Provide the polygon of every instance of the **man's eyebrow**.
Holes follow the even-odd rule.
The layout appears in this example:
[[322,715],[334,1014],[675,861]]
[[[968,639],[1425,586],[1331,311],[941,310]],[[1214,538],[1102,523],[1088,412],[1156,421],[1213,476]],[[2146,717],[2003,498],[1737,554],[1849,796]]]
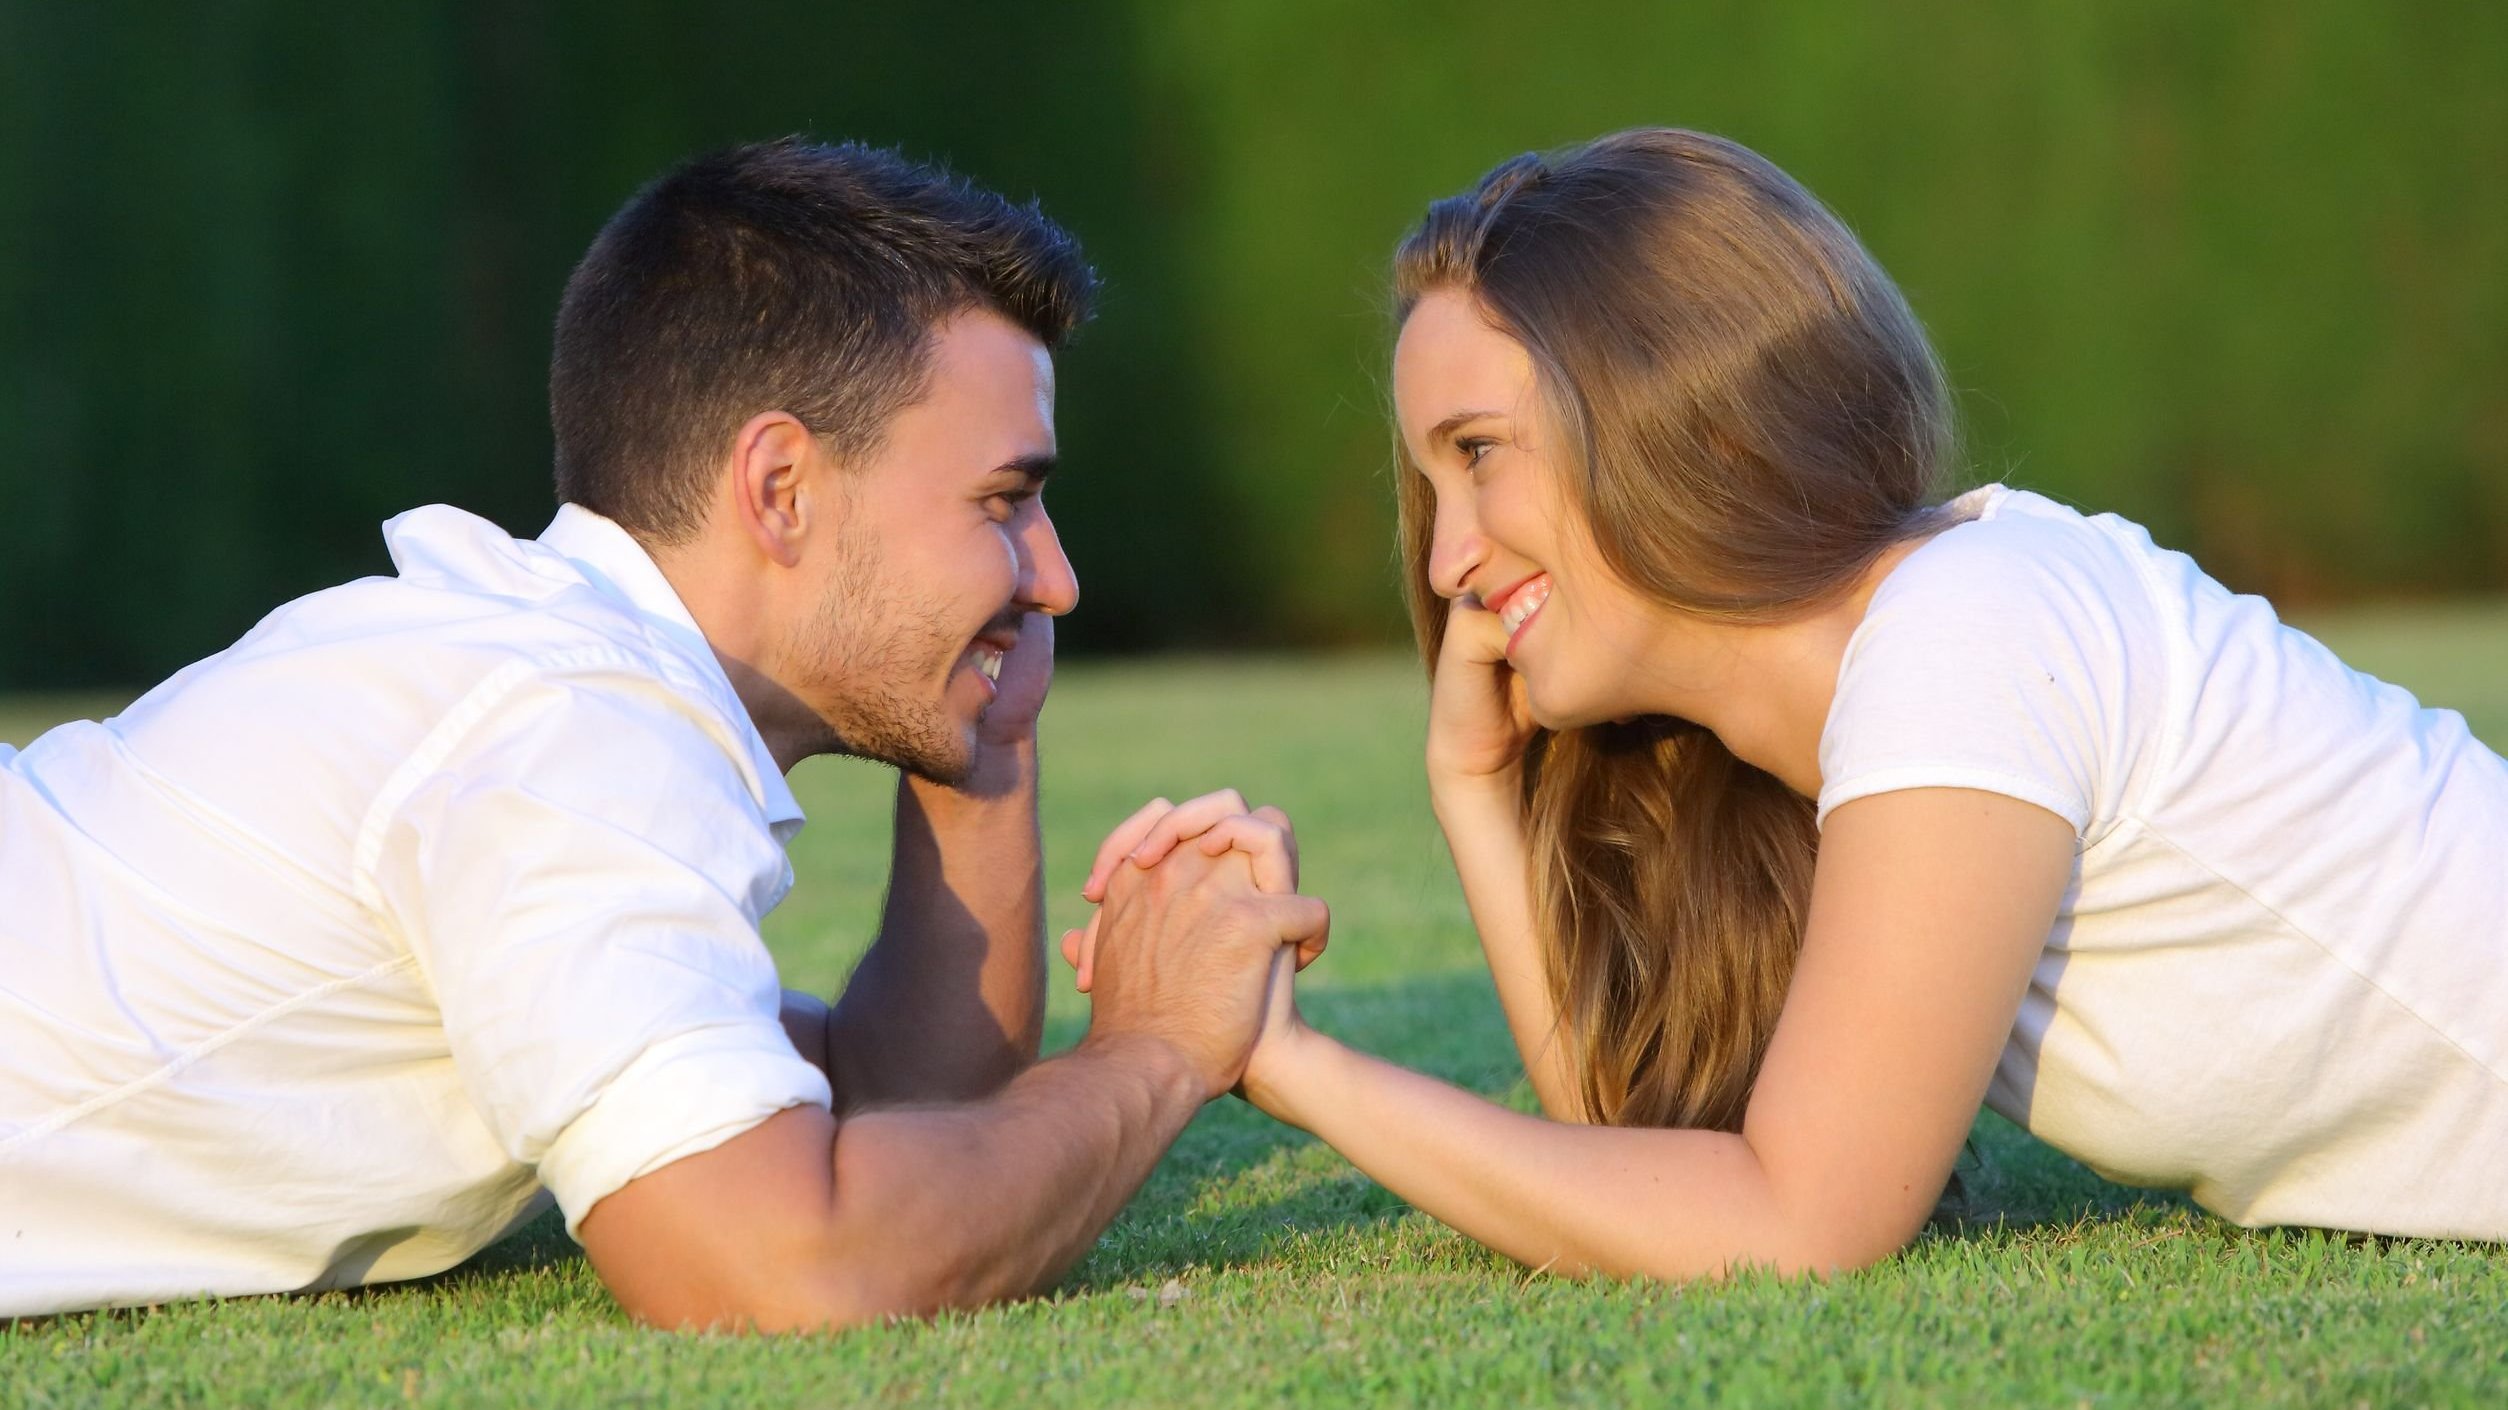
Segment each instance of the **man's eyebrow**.
[[1033,485],[1042,483],[1052,474],[1058,462],[1055,455],[1049,452],[1016,457],[999,465],[994,473],[1016,474]]

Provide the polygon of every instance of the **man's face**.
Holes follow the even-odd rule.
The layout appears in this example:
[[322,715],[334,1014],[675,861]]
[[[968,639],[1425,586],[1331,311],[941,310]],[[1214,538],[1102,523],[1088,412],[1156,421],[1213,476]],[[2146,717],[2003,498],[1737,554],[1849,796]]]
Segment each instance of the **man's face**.
[[[954,315],[936,329],[927,396],[895,417],[876,455],[836,471],[841,529],[818,612],[792,649],[806,671],[805,697],[835,733],[844,752],[881,760],[940,783],[961,782],[973,766],[980,724],[999,693],[997,679],[1028,612],[1061,615],[1077,604],[1077,583],[1040,496],[1055,453],[1053,368],[1048,350],[1021,328],[987,309]],[[1005,708],[1034,710],[1033,702],[1010,702]]]

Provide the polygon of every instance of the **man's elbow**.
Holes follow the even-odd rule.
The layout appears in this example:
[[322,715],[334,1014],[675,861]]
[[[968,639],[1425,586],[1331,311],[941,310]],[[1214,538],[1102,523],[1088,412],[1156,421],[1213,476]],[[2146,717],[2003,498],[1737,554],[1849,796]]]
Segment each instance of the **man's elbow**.
[[637,1323],[659,1329],[777,1335],[839,1332],[861,1327],[923,1319],[1000,1300],[974,1279],[937,1268],[891,1268],[871,1270],[810,1268],[782,1278],[760,1277],[739,1289],[701,1299],[669,1294],[657,1297],[619,1296],[621,1309]]

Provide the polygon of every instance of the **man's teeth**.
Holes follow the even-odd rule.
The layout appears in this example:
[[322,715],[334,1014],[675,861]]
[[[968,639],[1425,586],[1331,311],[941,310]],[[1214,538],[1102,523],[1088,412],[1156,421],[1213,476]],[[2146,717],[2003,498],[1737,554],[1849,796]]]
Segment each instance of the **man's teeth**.
[[1006,653],[992,648],[979,648],[976,654],[976,666],[990,680],[998,682],[1003,661]]
[[1511,596],[1501,614],[1502,625],[1511,634],[1543,605],[1549,595],[1550,585],[1545,575],[1520,588]]

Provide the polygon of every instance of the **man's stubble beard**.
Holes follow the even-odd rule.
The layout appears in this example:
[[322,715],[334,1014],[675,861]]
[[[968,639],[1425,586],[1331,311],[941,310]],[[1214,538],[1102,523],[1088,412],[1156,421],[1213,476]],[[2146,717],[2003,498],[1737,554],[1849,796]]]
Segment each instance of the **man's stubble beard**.
[[[845,560],[811,627],[825,666],[811,677],[812,694],[836,740],[837,752],[890,764],[909,774],[948,787],[964,782],[974,768],[974,753],[967,729],[951,716],[944,694],[968,642],[951,629],[942,612],[928,604],[900,600],[882,580],[880,555],[868,536],[847,536],[840,545]],[[921,692],[938,676],[943,694],[926,697]]]

